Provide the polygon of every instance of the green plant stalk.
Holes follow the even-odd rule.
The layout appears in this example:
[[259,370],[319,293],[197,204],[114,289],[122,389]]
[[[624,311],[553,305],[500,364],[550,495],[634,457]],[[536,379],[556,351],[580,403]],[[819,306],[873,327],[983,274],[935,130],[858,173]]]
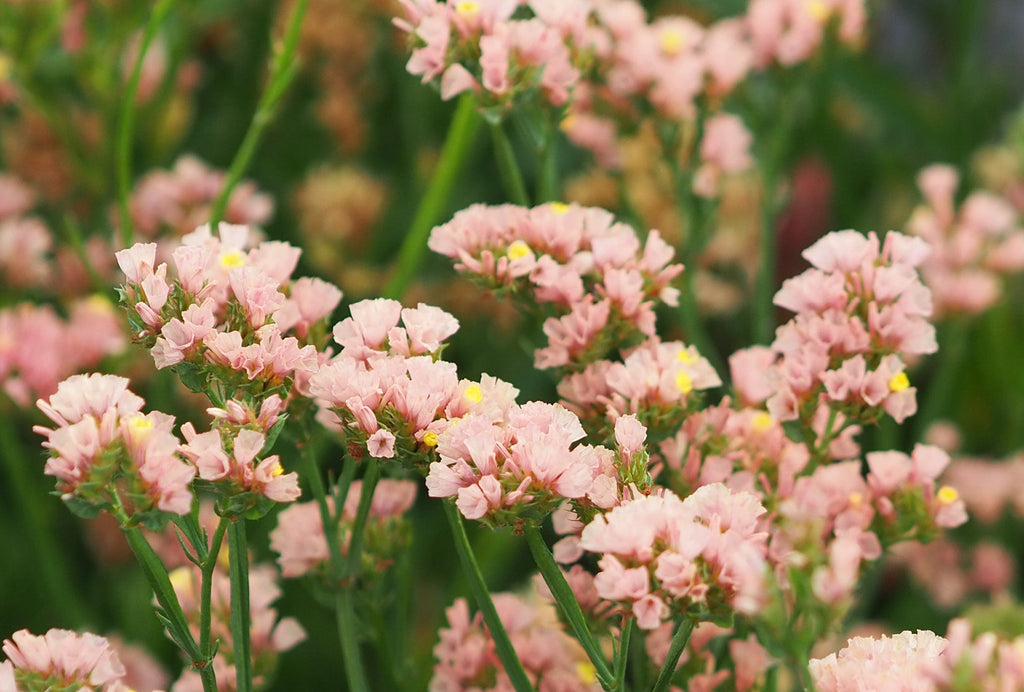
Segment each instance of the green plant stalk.
[[538,203],[558,201],[560,197],[560,188],[558,174],[557,143],[556,128],[550,117],[546,116],[544,120],[544,140],[539,152],[540,164],[536,196]]
[[397,299],[402,295],[417,269],[427,247],[427,239],[432,228],[444,210],[450,196],[458,175],[466,162],[481,121],[475,110],[475,101],[472,95],[467,94],[461,97],[449,128],[436,171],[417,209],[411,225],[399,252],[395,270],[385,287],[383,297]]
[[[329,555],[329,573],[335,593],[335,617],[348,688],[353,692],[368,692],[369,687],[360,656],[357,624],[349,587],[343,582],[346,564],[340,548],[338,532],[338,519],[332,513],[327,500],[327,493],[316,462],[312,430],[305,429],[305,440],[301,445],[300,458],[304,465],[304,473],[319,510]],[[335,508],[341,507],[355,474],[356,463],[348,457],[337,486],[341,497],[335,499]]]
[[256,111],[240,147],[229,168],[224,184],[212,206],[210,222],[211,229],[215,229],[223,218],[231,192],[237,186],[252,160],[264,132],[273,119],[275,110],[286,90],[298,71],[298,62],[295,54],[302,22],[309,0],[299,0],[289,18],[284,41],[272,59],[268,83],[257,105]]
[[635,628],[635,618],[629,615],[625,620],[620,637],[619,643],[614,662],[615,689],[620,690],[624,689],[625,674],[628,660],[632,633]]
[[359,574],[362,549],[368,517],[374,492],[381,475],[380,463],[370,462],[363,478],[359,503],[353,525],[346,560],[346,569],[344,576],[348,578],[354,578]]
[[116,153],[117,163],[118,194],[121,230],[123,234],[122,241],[126,247],[132,244],[134,232],[129,206],[131,179],[131,143],[134,132],[135,116],[135,101],[145,57],[157,31],[173,5],[174,0],[160,0],[153,9],[145,29],[139,49],[122,101],[118,120]]
[[514,151],[500,122],[490,124],[491,134],[500,175],[503,186],[512,202],[520,206],[530,206],[529,198],[520,168],[517,162]]
[[200,638],[199,646],[204,657],[211,663],[214,656],[211,639],[212,609],[212,589],[213,573],[217,564],[221,546],[229,520],[222,517],[219,522],[208,551],[201,564],[201,575]]
[[228,523],[228,537],[230,568],[231,613],[230,622],[233,643],[234,663],[236,674],[238,692],[252,692],[253,688],[252,658],[250,636],[251,615],[249,593],[249,567],[248,546],[246,536],[246,519],[242,517],[231,517]]
[[471,590],[494,642],[497,655],[501,661],[513,687],[518,692],[532,692],[533,688],[518,656],[500,619],[481,571],[474,555],[458,510],[453,502],[443,501],[444,511],[450,527],[458,556],[464,572],[469,581]]
[[688,616],[684,616],[674,635],[665,661],[653,688],[651,692],[665,692],[668,688],[679,659],[689,640],[696,622]]
[[587,626],[586,619],[575,596],[554,559],[537,526],[527,525],[524,531],[530,551],[536,565],[569,624],[575,637],[584,649],[595,668],[597,677],[604,690],[615,690],[615,675],[610,668],[599,645]]
[[54,607],[71,625],[82,626],[90,620],[84,609],[66,570],[62,568],[62,552],[56,540],[56,533],[52,528],[47,509],[40,496],[40,489],[28,474],[30,458],[19,436],[14,417],[9,414],[0,415],[0,439],[4,439],[4,448],[0,455],[6,467],[6,480],[12,491],[17,515],[23,517],[30,543],[33,547],[42,582]]

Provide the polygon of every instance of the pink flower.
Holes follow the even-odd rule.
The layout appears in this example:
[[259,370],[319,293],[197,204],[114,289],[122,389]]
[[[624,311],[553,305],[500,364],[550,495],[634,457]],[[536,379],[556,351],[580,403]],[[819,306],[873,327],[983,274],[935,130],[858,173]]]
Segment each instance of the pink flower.
[[844,649],[820,659],[812,659],[809,663],[809,670],[815,689],[825,692],[851,692],[862,689],[882,689],[897,692],[930,692],[939,689],[933,679],[934,671],[941,668],[941,657],[948,641],[929,631],[919,631],[915,634],[905,631],[897,635],[875,639],[859,637],[851,638]]
[[[13,666],[23,685],[45,685],[48,690],[52,685],[101,687],[109,685],[114,689],[118,688],[118,682],[126,672],[116,653],[105,638],[88,632],[80,634],[69,630],[52,629],[42,636],[33,635],[23,628],[3,642],[2,650],[8,657],[8,673]],[[4,672],[0,668],[0,683],[4,683]],[[8,675],[9,680],[14,676]]]
[[394,449],[395,439],[394,434],[385,429],[379,429],[371,435],[367,440],[367,450],[371,457],[383,459],[389,459],[394,457],[395,453]]

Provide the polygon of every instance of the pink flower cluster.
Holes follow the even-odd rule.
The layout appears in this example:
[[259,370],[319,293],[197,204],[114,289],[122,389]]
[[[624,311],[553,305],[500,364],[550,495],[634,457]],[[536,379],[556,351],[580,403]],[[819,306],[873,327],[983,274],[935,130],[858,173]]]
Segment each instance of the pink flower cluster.
[[[93,368],[107,356],[121,352],[127,341],[113,305],[103,297],[96,296],[71,302],[67,319],[61,318],[52,307],[23,303],[0,311],[0,387],[18,406],[27,406],[37,398],[49,396],[55,392],[59,383],[76,372]],[[74,349],[67,348],[67,344],[76,344]]]
[[[185,235],[209,220],[212,205],[224,186],[225,174],[212,169],[195,156],[186,155],[179,157],[170,170],[152,170],[138,181],[129,200],[131,219],[137,233],[148,240],[166,235],[176,238]],[[259,226],[267,221],[272,214],[274,206],[272,199],[266,194],[259,192],[253,182],[243,181],[232,190],[224,214],[224,219],[227,223]]]
[[735,611],[754,615],[762,608],[767,594],[767,538],[763,518],[766,511],[753,493],[731,491],[720,483],[703,486],[684,500],[667,490],[626,501],[584,526],[579,543],[584,550],[603,554],[598,563],[601,571],[595,578],[595,586],[601,598],[621,603],[637,620],[638,626],[649,631],[680,612],[698,617]]
[[298,474],[294,472],[285,474],[277,454],[258,459],[266,444],[266,435],[260,431],[244,428],[234,431],[227,427],[198,434],[191,422],[182,425],[181,431],[187,443],[178,446],[178,452],[194,465],[200,479],[216,483],[225,495],[230,496],[242,493],[253,493],[264,496],[276,502],[292,502],[300,496],[301,492],[298,482]]
[[[270,532],[270,548],[278,554],[277,561],[284,577],[298,577],[318,570],[329,560],[329,552],[318,504],[314,502],[294,504],[279,513],[277,527]],[[412,481],[382,479],[377,483],[371,502],[368,521],[365,530],[364,559],[369,558],[375,562],[369,574],[380,573],[387,565],[388,560],[402,544],[399,525],[404,514],[411,508],[416,496],[417,484]],[[346,554],[352,525],[355,520],[362,487],[362,481],[355,481],[349,488],[341,514],[338,518],[342,553]],[[329,497],[328,504],[332,514],[334,510],[333,499]]]
[[318,279],[290,279],[302,251],[284,242],[266,241],[248,250],[253,237],[249,227],[220,224],[218,238],[204,225],[183,238],[171,255],[179,278],[168,280],[166,263],[156,264],[156,243],[139,244],[115,254],[128,283],[123,293],[136,338],[150,347],[158,369],[188,363],[207,373],[219,373],[217,378],[225,383],[259,382],[262,390],[272,389],[288,379],[308,375],[315,371],[319,362],[315,345],[300,342],[324,329],[320,326],[339,303],[342,293],[333,285]]
[[[677,668],[685,670],[688,690],[707,692],[718,689],[731,678],[737,692],[764,689],[760,685],[764,673],[777,663],[752,633],[743,639],[736,636],[733,630],[704,620],[695,626]],[[647,654],[656,665],[662,666],[668,654],[675,626],[673,622],[666,622],[648,634],[644,644]],[[728,660],[713,640],[728,637]]]
[[546,320],[543,328],[549,344],[535,353],[537,368],[569,367],[577,370],[635,335],[654,336],[655,302],[676,305],[679,291],[669,284],[682,270],[682,265],[670,264],[674,250],[653,230],[643,245],[630,226],[616,222],[610,213],[602,209],[550,203],[530,209],[512,205],[491,206],[474,205],[457,213],[450,222],[434,229],[429,240],[429,248],[456,261],[456,270],[473,276],[500,292],[509,290],[522,295],[528,303],[549,304],[563,314]]
[[918,174],[918,184],[926,203],[916,208],[906,226],[906,231],[927,241],[933,250],[921,267],[922,278],[933,294],[936,317],[953,313],[976,314],[985,311],[997,302],[1002,294],[1001,277],[1024,270],[1024,228],[1014,207],[1003,197],[984,191],[973,191],[957,209],[955,198],[959,177],[955,169],[945,165],[931,165]]
[[949,642],[931,632],[919,630],[916,634],[908,631],[890,637],[884,636],[876,639],[863,637],[852,637],[844,649],[820,659],[811,659],[809,669],[814,688],[821,692],[856,692],[867,689],[889,692],[935,692],[942,688],[935,682],[945,668],[944,654]]
[[[492,594],[496,609],[527,675],[539,692],[598,692],[601,688],[593,668],[579,644],[563,630],[552,604],[535,599],[531,600],[509,593]],[[479,614],[471,616],[465,599],[458,599],[446,611],[448,626],[440,630],[440,640],[433,650],[436,662],[430,689],[436,692],[461,692],[504,691],[514,689],[495,651],[494,643]]]
[[43,445],[50,453],[44,473],[57,478],[57,489],[73,510],[89,515],[119,503],[140,520],[151,514],[159,518],[163,512],[184,515],[191,510],[193,496],[190,485],[197,471],[177,455],[178,439],[172,432],[174,417],[160,412],[142,413],[143,400],[128,389],[128,380],[114,375],[74,375],[63,382],[47,402],[40,399],[36,404],[57,427],[34,426],[33,430],[47,438]]
[[439,460],[431,463],[426,482],[430,497],[456,497],[456,505],[465,517],[500,525],[513,525],[529,516],[544,517],[565,499],[585,500],[599,507],[612,507],[618,500],[614,452],[605,447],[577,444],[586,434],[576,416],[559,405],[535,402],[510,407],[502,421],[483,415],[466,415],[438,435],[436,450]]
[[678,342],[662,342],[652,337],[636,347],[623,352],[623,361],[600,360],[587,365],[582,372],[565,376],[558,385],[558,391],[568,407],[589,423],[599,427],[605,419],[615,420],[626,414],[635,414],[649,427],[662,431],[675,428],[685,415],[693,410],[698,400],[697,392],[721,386],[721,380],[708,361],[698,353],[695,347]]
[[342,347],[340,353],[323,364],[309,380],[308,390],[324,410],[321,420],[330,426],[342,425],[350,441],[362,444],[369,456],[380,459],[394,458],[398,451],[424,451],[436,444],[437,435],[450,418],[456,418],[474,408],[502,410],[517,392],[511,386],[487,376],[478,384],[459,379],[454,364],[438,359],[444,341],[458,329],[458,321],[444,310],[420,303],[416,308],[405,308],[397,301],[385,299],[359,301],[350,307],[351,316],[334,326],[334,340]]
[[[250,638],[253,666],[254,683],[259,686],[273,674],[279,654],[294,647],[306,638],[306,632],[296,619],[290,617],[280,618],[272,605],[281,595],[275,570],[271,564],[257,564],[249,570]],[[231,585],[227,573],[215,569],[213,573],[211,611],[211,637],[217,644],[217,654],[213,661],[219,689],[228,692],[237,689],[236,668],[234,664],[231,625]],[[199,640],[201,572],[196,565],[188,565],[174,570],[170,575],[175,594],[188,620],[194,637]],[[203,686],[199,673],[190,669],[184,671],[169,692],[202,692]]]
[[766,381],[771,392],[766,408],[778,421],[799,420],[809,424],[822,403],[856,420],[874,422],[883,411],[899,422],[916,412],[916,391],[906,375],[904,358],[936,351],[935,329],[927,320],[932,308],[930,293],[915,272],[928,253],[927,245],[919,239],[889,231],[883,245],[874,233],[865,235],[849,230],[830,233],[802,253],[814,267],[785,282],[774,298],[775,304],[797,314],[778,329],[772,347],[779,360],[769,368]]
[[15,633],[3,642],[2,649],[7,658],[0,666],[0,692],[15,692],[32,689],[61,690],[102,690],[106,692],[131,692],[123,681],[126,671],[113,647],[107,639],[91,633],[79,633],[62,629],[51,629],[44,635],[34,635],[23,629]]
[[27,215],[36,204],[36,195],[32,188],[13,175],[0,174],[0,276],[7,287],[31,288],[42,285],[51,277],[53,269],[48,256],[53,248],[53,238],[46,224],[37,217]]
[[401,0],[407,19],[396,19],[394,24],[409,35],[412,52],[407,68],[411,74],[421,76],[424,83],[439,79],[442,99],[449,99],[465,91],[474,91],[483,106],[507,109],[522,94],[538,89],[546,102],[558,107],[568,100],[570,91],[579,78],[579,71],[574,67],[565,36],[568,26],[557,26],[546,20],[546,15],[557,15],[561,20],[572,21],[581,31],[587,14],[565,9],[545,12],[544,3],[529,3],[537,16],[526,19],[512,18],[520,4],[519,0],[462,1]]
[[788,66],[805,61],[813,55],[825,40],[830,26],[835,25],[838,39],[846,44],[857,45],[863,40],[866,21],[866,2],[862,0],[752,0],[748,9],[746,20],[758,66],[764,66],[773,62]]

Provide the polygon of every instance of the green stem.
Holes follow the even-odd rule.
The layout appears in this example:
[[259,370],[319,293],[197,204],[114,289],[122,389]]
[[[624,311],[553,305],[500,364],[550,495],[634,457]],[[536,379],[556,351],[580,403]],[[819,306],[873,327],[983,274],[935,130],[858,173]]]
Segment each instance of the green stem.
[[376,487],[381,475],[380,464],[371,461],[363,478],[360,497],[355,519],[353,523],[346,561],[346,568],[344,576],[355,579],[359,572],[361,555],[366,523],[368,519],[372,498]]
[[359,649],[359,630],[353,600],[353,592],[351,588],[339,587],[335,594],[336,616],[339,638],[342,643],[342,654],[349,688],[350,692],[369,692],[369,688]]
[[618,649],[615,656],[614,667],[615,682],[614,689],[619,690],[624,689],[624,683],[632,632],[635,628],[635,617],[627,617],[620,637]]
[[500,619],[481,571],[472,551],[461,517],[454,503],[445,501],[443,505],[463,571],[469,580],[472,592],[495,645],[496,652],[516,692],[531,692],[533,688],[517,654]]
[[490,128],[496,157],[502,184],[513,203],[522,206],[529,206],[529,198],[520,168],[511,145],[501,123],[491,123]]
[[122,97],[117,131],[118,193],[121,229],[123,234],[122,243],[129,247],[133,242],[134,229],[131,219],[129,204],[131,181],[131,145],[135,121],[135,101],[141,76],[144,59],[151,43],[175,0],[160,0],[153,9],[143,35],[139,50],[125,92]]
[[432,228],[444,210],[460,171],[465,163],[481,121],[476,113],[474,97],[468,94],[461,97],[447,134],[436,171],[427,190],[418,207],[414,218],[400,250],[396,267],[383,292],[383,297],[396,298],[401,296],[416,270],[427,247],[427,239]]
[[707,359],[725,383],[729,376],[729,370],[710,337],[697,305],[694,281],[694,269],[688,266],[683,273],[683,287],[680,294],[680,314],[687,337],[690,343],[696,347],[699,353]]
[[[204,657],[211,665],[214,655],[211,638],[212,604],[212,591],[213,573],[217,564],[223,539],[229,520],[222,517],[216,529],[210,546],[201,566],[201,575],[202,579],[201,590],[200,623],[200,649]],[[212,669],[212,665],[208,666]]]
[[238,151],[229,168],[224,184],[212,206],[210,222],[211,229],[216,229],[224,214],[231,192],[240,181],[248,167],[265,130],[273,119],[275,110],[290,83],[298,71],[298,62],[295,56],[302,22],[309,0],[299,0],[290,15],[283,44],[277,51],[272,60],[267,86],[260,98],[253,118]]
[[53,528],[50,514],[44,501],[45,493],[28,473],[29,465],[38,462],[30,457],[21,440],[13,415],[8,411],[0,415],[0,439],[4,440],[4,448],[0,454],[6,467],[6,478],[15,507],[16,516],[23,517],[28,538],[33,549],[42,582],[55,609],[73,626],[85,625],[91,618],[86,612],[64,565],[66,551],[61,549],[56,539],[58,534]]
[[544,116],[544,140],[539,152],[540,165],[537,189],[537,202],[542,203],[560,200],[560,189],[558,175],[557,144],[556,128],[550,116]]
[[[939,348],[936,365],[924,393],[923,401],[919,398],[919,408],[915,420],[913,441],[922,439],[927,427],[943,414],[948,413],[947,409],[952,401],[958,379],[963,369],[963,363],[969,339],[974,331],[966,319],[953,318],[947,322],[939,333]],[[922,390],[918,388],[919,397]]]
[[230,623],[233,643],[233,650],[238,692],[253,692],[252,672],[252,661],[250,637],[250,624],[251,616],[249,594],[249,566],[248,546],[246,536],[246,521],[244,517],[231,517],[228,523],[228,538],[230,569],[231,607]]
[[679,659],[689,640],[696,622],[688,616],[684,616],[678,627],[670,645],[668,654],[653,688],[651,692],[663,692],[668,689],[671,680],[673,676]]
[[584,649],[595,668],[598,679],[605,691],[615,689],[615,676],[609,666],[599,645],[591,633],[581,608],[571,588],[566,581],[562,572],[542,536],[538,527],[529,525],[523,528],[529,548],[536,565],[569,624],[576,638]]

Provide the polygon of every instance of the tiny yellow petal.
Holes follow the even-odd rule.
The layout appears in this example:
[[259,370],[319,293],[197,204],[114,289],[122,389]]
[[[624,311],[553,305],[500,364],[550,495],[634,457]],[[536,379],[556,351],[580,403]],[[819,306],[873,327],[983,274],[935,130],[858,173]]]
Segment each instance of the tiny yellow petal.
[[831,13],[831,6],[824,0],[808,0],[805,4],[805,9],[814,19],[820,23],[824,23],[829,17]]
[[483,398],[482,390],[479,384],[473,384],[468,386],[464,394],[465,398],[474,403],[480,403]]
[[661,50],[667,55],[672,56],[678,54],[684,45],[684,39],[682,35],[678,30],[672,29],[667,29],[659,34],[659,42]]
[[693,388],[692,378],[684,372],[680,371],[676,376],[676,383],[681,392],[685,394],[690,392]]
[[677,354],[677,359],[682,362],[689,364],[695,362],[696,358],[695,356],[691,354],[688,350],[682,348]]
[[569,205],[565,203],[559,202],[552,202],[549,206],[554,213],[559,215],[564,214],[569,210]]
[[770,414],[765,411],[758,411],[753,417],[751,423],[753,430],[758,433],[763,433],[767,431],[772,427],[774,420]]
[[463,17],[470,18],[474,16],[478,13],[480,8],[479,3],[471,0],[465,0],[456,4],[456,12]]
[[519,238],[510,244],[507,251],[507,255],[509,259],[514,261],[533,254],[528,244]]
[[98,293],[90,295],[85,304],[93,311],[100,312],[113,313],[115,310],[112,302],[104,295]]
[[588,661],[578,661],[576,667],[577,678],[583,683],[589,685],[597,681],[596,670],[595,666]]
[[422,441],[424,445],[431,448],[436,446],[438,441],[438,436],[435,432],[429,431],[424,434]]
[[848,497],[849,503],[851,507],[856,508],[860,507],[862,504],[864,499],[862,494],[858,492],[851,492]]
[[903,372],[899,372],[891,377],[888,383],[889,391],[896,392],[900,392],[905,390],[911,385],[908,376]]
[[272,472],[272,476],[276,477],[282,475],[284,472],[283,468],[280,464],[276,465]]
[[956,502],[959,498],[959,494],[957,490],[950,486],[942,486],[938,491],[936,497],[941,504],[948,505]]
[[170,572],[169,579],[173,589],[177,592],[182,592],[192,588],[192,575],[191,570],[187,567],[180,567]]
[[223,268],[228,270],[245,266],[246,258],[245,254],[238,250],[234,250],[220,254],[220,263]]

